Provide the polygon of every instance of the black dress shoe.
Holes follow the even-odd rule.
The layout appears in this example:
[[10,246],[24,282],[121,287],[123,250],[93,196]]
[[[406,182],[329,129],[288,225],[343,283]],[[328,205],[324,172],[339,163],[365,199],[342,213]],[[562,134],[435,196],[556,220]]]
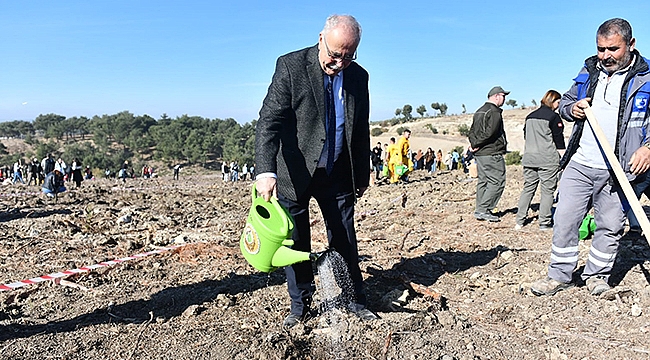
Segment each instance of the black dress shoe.
[[379,319],[379,316],[366,308],[362,306],[357,305],[357,308],[352,310],[353,313],[360,318],[365,321],[367,321]]
[[302,317],[298,315],[291,313],[284,319],[283,323],[283,327],[287,328],[287,329],[291,328],[301,322]]

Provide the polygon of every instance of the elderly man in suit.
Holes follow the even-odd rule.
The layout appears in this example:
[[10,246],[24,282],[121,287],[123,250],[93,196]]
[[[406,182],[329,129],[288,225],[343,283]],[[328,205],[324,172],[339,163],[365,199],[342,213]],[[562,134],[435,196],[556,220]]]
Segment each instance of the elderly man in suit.
[[[277,196],[281,204],[286,207],[294,219],[293,248],[300,251],[311,251],[309,209],[309,202],[312,197],[316,199],[323,215],[330,247],[336,250],[347,262],[356,295],[356,303],[349,309],[364,319],[373,319],[377,316],[366,308],[366,299],[362,286],[363,281],[359,266],[357,242],[354,226],[354,205],[357,197],[362,196],[369,184],[370,169],[368,160],[370,155],[368,73],[354,61],[362,30],[354,17],[347,15],[332,15],[327,20],[316,45],[281,56],[277,61],[274,76],[263,103],[256,129],[257,192],[267,200],[273,195]],[[286,267],[288,290],[291,300],[291,312],[284,321],[284,327],[292,327],[309,315],[314,288],[312,267],[309,261]]]

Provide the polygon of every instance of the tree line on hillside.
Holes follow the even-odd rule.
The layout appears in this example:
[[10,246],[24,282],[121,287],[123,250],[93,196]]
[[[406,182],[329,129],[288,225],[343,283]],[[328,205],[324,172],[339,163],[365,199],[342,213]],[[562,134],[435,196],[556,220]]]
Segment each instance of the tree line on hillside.
[[[410,104],[406,104],[401,108],[397,108],[395,111],[395,118],[374,122],[372,123],[380,126],[378,127],[373,127],[371,130],[371,136],[379,136],[386,132],[388,127],[391,127],[400,124],[411,122],[417,120],[412,116],[413,108]],[[447,115],[448,107],[446,103],[433,102],[430,106],[435,117],[443,117]],[[426,114],[428,116],[426,105],[421,105],[416,108],[416,111],[422,119]],[[461,125],[458,130],[460,135],[466,136],[470,128],[465,125]],[[513,109],[518,106],[517,101],[513,99],[510,99],[504,104],[509,106]],[[432,131],[434,134],[438,134],[438,129],[431,124],[426,124],[425,127]],[[467,110],[466,105],[462,103],[462,114],[466,114]],[[537,108],[537,103],[535,99],[531,99],[532,106]],[[525,109],[527,108],[525,104],[521,104],[520,108]],[[443,135],[447,134],[448,130],[443,130]]]
[[125,160],[133,160],[134,157],[141,161],[158,160],[171,164],[180,162],[208,166],[218,159],[252,164],[254,156],[255,121],[241,125],[231,118],[225,119],[210,119],[197,116],[182,115],[173,119],[164,114],[157,120],[148,115],[137,116],[127,111],[116,114],[88,117],[70,117],[54,114],[41,114],[31,122],[19,120],[0,123],[0,138],[21,138],[34,147],[34,152],[9,154],[5,146],[0,143],[0,164],[11,164],[18,159],[36,158],[40,159],[50,152],[65,159],[80,158],[83,164],[102,169],[119,167]]
[[[409,104],[405,104],[404,106],[395,110],[395,117],[391,119],[385,120],[378,122],[381,126],[393,126],[402,123],[410,122],[414,120],[413,111],[413,106]],[[434,116],[447,116],[448,105],[445,103],[433,102],[430,107]],[[425,115],[428,115],[426,105],[420,105],[415,110],[420,116],[422,119]],[[510,99],[504,104],[509,106],[513,109],[518,106],[517,101],[513,99]],[[462,112],[463,114],[467,113],[467,109],[464,103],[462,105]],[[533,106],[537,106],[536,102],[533,98],[532,102]],[[521,108],[525,110],[526,105],[522,103]]]
[[[400,108],[395,109],[395,117],[398,118],[402,117],[403,120],[408,121],[413,118],[412,111],[413,113],[413,108],[409,103]],[[447,113],[448,107],[446,103],[441,103],[435,102],[431,104],[431,108],[434,113],[439,112],[439,116],[445,116]],[[427,113],[427,109],[425,105],[421,105],[415,110],[422,118]]]

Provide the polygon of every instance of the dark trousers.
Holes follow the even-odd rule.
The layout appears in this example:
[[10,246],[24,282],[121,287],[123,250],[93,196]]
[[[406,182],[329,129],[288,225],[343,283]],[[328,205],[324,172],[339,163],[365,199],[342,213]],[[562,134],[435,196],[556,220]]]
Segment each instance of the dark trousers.
[[[320,168],[315,171],[307,190],[296,202],[279,194],[279,201],[287,209],[294,219],[295,225],[292,238],[294,242],[293,249],[301,251],[311,252],[311,243],[309,209],[309,202],[312,197],[316,200],[323,215],[328,237],[329,247],[335,249],[347,262],[358,303],[365,306],[366,300],[362,287],[362,278],[359,266],[357,242],[354,226],[354,208],[355,196],[352,186],[350,165],[342,153],[332,172],[329,176],[324,169]],[[289,295],[291,299],[291,313],[302,316],[309,308],[314,290],[313,277],[311,262],[302,262],[285,268]]]
[[382,168],[382,162],[375,162],[377,163],[373,163],[373,171],[375,172],[375,176],[377,180],[380,180],[381,176]]
[[[647,172],[637,176],[637,177],[632,184],[633,190],[639,200],[644,193],[650,200],[650,174]],[[630,206],[627,204],[625,205],[630,209],[626,209],[630,228],[638,230],[640,229],[640,225],[635,215]]]

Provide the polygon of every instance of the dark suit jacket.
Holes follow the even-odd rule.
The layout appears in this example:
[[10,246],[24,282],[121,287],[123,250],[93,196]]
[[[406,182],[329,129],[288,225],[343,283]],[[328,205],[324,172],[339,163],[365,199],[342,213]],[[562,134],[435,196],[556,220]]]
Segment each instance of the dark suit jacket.
[[[318,47],[314,46],[284,55],[277,60],[275,72],[262,107],[256,127],[256,174],[271,172],[278,174],[278,192],[288,198],[296,201],[306,190],[314,173],[324,145],[326,133],[325,126],[326,118],[324,80],[324,74],[318,61]],[[343,72],[343,84],[345,115],[345,144],[347,151],[342,151],[341,156],[348,155],[350,160],[352,182],[355,189],[368,186],[370,170],[369,161],[370,151],[368,73],[360,66],[353,62]]]

